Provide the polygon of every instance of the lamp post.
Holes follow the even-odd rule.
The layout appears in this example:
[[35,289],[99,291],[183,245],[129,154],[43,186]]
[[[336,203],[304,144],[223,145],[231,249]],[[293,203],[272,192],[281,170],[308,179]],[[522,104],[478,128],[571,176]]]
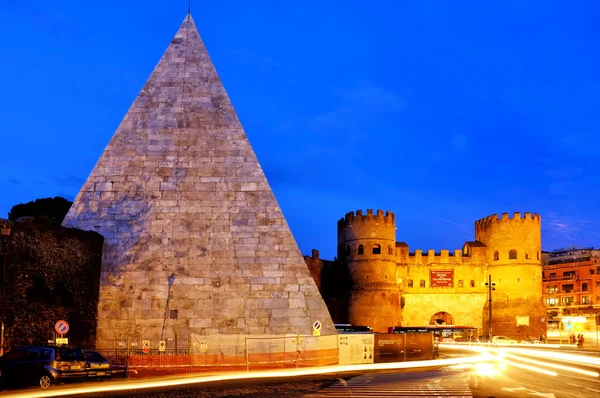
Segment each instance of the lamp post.
[[173,272],[168,278],[168,287],[165,311],[162,330],[161,335],[161,341],[164,341],[165,330],[166,326],[167,318],[169,310],[170,292],[175,280],[175,275]]
[[[5,295],[6,275],[6,271],[5,260],[3,256],[0,256],[1,277],[2,278],[1,283],[1,310],[0,333],[0,356],[4,355],[4,345],[5,313]],[[10,235],[11,230],[11,226],[8,224],[4,224],[0,226],[0,234],[4,236]]]
[[492,278],[490,274],[489,277],[489,282],[484,283],[488,289],[488,324],[489,322],[488,340],[491,344],[493,332],[492,325],[492,291],[495,290],[495,283],[492,283]]

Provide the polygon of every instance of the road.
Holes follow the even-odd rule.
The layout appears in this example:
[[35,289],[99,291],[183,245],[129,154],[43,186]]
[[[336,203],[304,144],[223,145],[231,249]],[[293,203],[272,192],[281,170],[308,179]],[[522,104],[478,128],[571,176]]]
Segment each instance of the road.
[[[506,348],[498,349],[480,348],[491,353],[485,363],[466,363],[462,358],[472,356],[474,352],[454,349],[442,348],[440,352],[444,358],[460,358],[459,364],[419,369],[377,370],[362,370],[353,374],[345,373],[258,379],[224,380],[190,384],[188,378],[168,379],[166,384],[151,388],[143,380],[133,381],[124,380],[97,384],[104,391],[100,391],[91,383],[81,383],[86,392],[81,391],[77,396],[84,397],[218,397],[310,398],[423,397],[449,396],[485,398],[489,397],[506,398],[540,397],[551,398],[599,397],[600,393],[600,356],[573,350],[572,352],[540,350],[535,348]],[[49,390],[9,391],[8,396],[50,396],[65,396],[68,386],[55,386]],[[137,383],[134,390],[110,391],[128,383]],[[444,360],[435,362],[443,365]]]
[[[544,351],[533,348],[507,348],[501,350],[504,361],[492,363],[493,367],[487,368],[488,372],[469,366],[452,366],[457,370],[462,368],[467,375],[468,384],[473,396],[478,398],[491,397],[501,398],[508,397],[514,398],[531,397],[564,398],[587,397],[598,397],[600,393],[600,378],[598,374],[600,370],[600,359],[597,354],[575,350],[569,351]],[[456,357],[466,354],[459,351],[445,350],[440,353],[446,357]]]

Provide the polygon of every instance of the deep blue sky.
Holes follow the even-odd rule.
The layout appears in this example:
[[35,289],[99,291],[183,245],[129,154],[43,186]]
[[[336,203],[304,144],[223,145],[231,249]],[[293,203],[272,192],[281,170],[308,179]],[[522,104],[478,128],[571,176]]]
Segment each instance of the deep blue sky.
[[[542,214],[544,250],[551,250],[568,245],[599,246],[600,205],[599,134],[600,50],[599,4],[556,1],[388,1],[318,0],[286,2],[271,0],[192,1],[192,15],[304,255],[317,247],[323,258],[333,258],[336,250],[337,221],[349,211],[369,208],[391,210],[397,215],[397,241],[406,241],[412,249],[460,249],[464,241],[473,239],[473,221],[496,212],[530,211]],[[15,204],[57,195],[73,199],[186,15],[187,1],[124,0],[86,1],[0,0],[0,25],[3,39],[0,54],[0,82],[2,89],[0,136],[0,218]]]

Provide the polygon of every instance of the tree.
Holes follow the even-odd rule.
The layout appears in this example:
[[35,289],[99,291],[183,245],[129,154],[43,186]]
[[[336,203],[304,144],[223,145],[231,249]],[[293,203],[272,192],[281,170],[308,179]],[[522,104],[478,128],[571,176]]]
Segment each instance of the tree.
[[53,198],[43,198],[23,204],[18,204],[12,207],[8,214],[9,220],[14,221],[21,217],[29,216],[44,220],[55,225],[60,225],[65,217],[71,206],[72,202],[64,198],[58,196]]

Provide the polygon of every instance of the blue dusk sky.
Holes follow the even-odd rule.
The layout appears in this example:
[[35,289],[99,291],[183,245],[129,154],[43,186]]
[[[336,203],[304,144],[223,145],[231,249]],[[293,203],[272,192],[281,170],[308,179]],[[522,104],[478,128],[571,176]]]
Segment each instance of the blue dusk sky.
[[[333,259],[336,253],[338,220],[351,210],[386,209],[396,213],[397,240],[407,242],[411,249],[458,249],[474,236],[474,221],[494,213],[528,211],[541,214],[543,250],[551,250],[570,245],[599,247],[600,195],[598,94],[600,90],[600,3],[552,1],[400,1],[306,0],[288,1],[262,0],[200,1],[192,1],[192,15],[303,254],[319,248],[322,258]],[[13,205],[45,197],[61,196],[73,200],[130,106],[187,14],[187,1],[127,0],[84,1],[0,0],[2,103],[0,107],[0,217],[5,217]]]

